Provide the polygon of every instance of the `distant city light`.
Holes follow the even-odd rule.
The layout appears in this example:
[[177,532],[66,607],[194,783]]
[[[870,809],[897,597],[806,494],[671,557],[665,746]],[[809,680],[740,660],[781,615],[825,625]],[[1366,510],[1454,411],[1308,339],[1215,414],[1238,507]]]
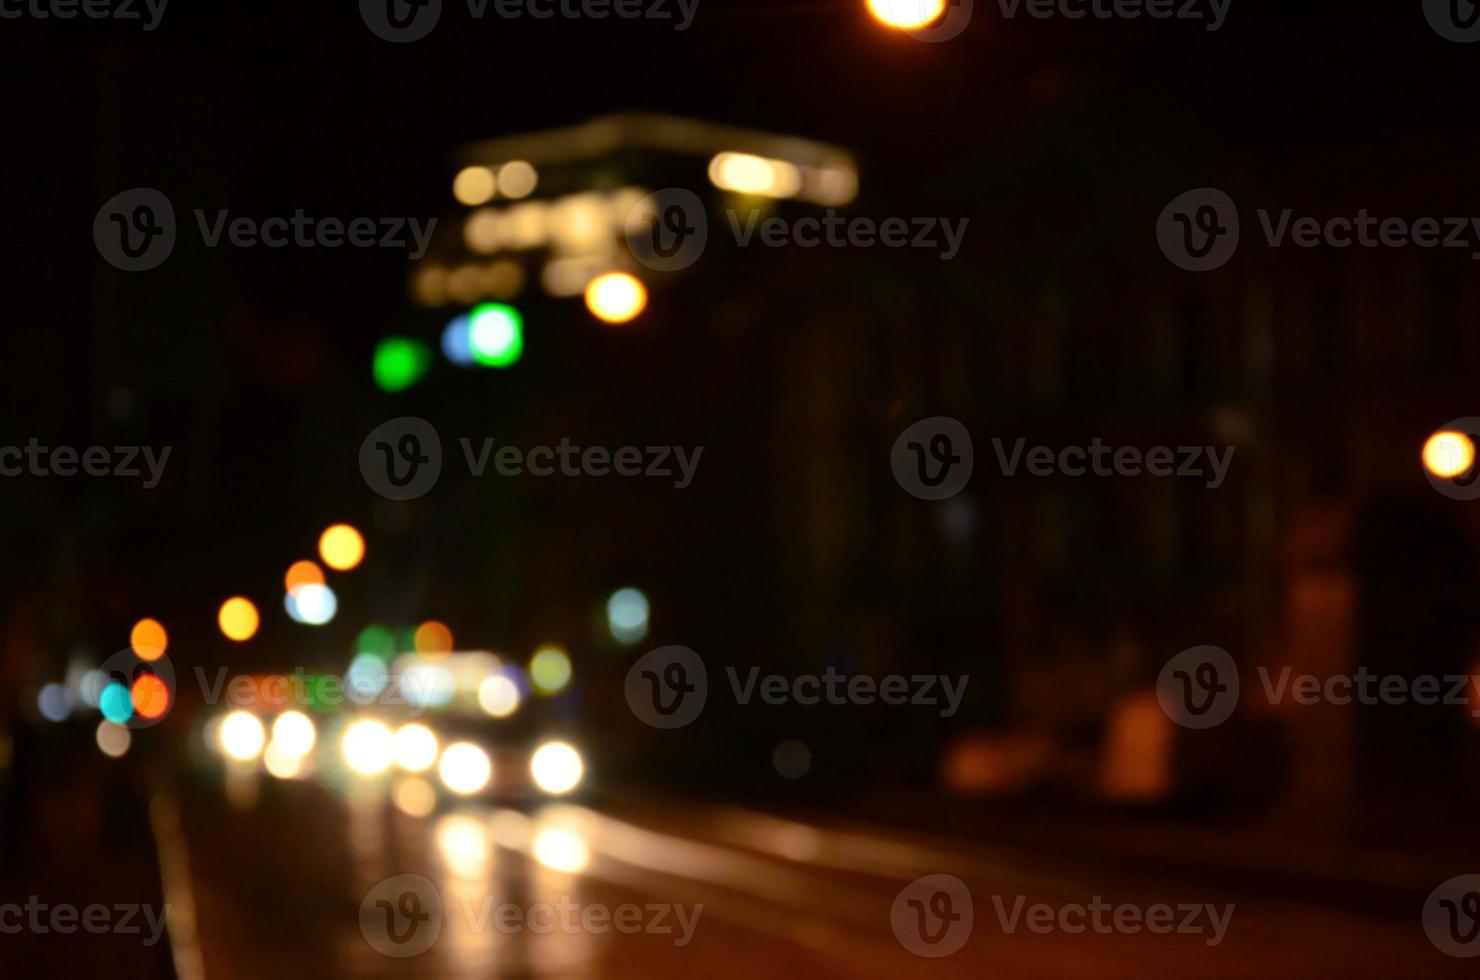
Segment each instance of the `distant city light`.
[[520,705],[521,697],[519,688],[515,681],[502,673],[495,673],[488,676],[480,683],[477,695],[480,706],[487,714],[495,718],[504,718],[514,713]]
[[282,713],[274,721],[272,727],[272,743],[282,755],[292,758],[300,758],[307,755],[314,747],[317,737],[315,725],[309,717],[300,711],[291,710]]
[[1430,436],[1423,447],[1422,456],[1424,467],[1435,476],[1443,478],[1452,478],[1464,475],[1474,464],[1476,453],[1474,444],[1467,434],[1449,430],[1441,430]]
[[60,722],[66,719],[71,709],[71,698],[65,687],[61,684],[53,682],[43,686],[38,695],[37,702],[38,709],[42,716],[51,722]]
[[227,638],[237,642],[244,642],[251,639],[258,631],[260,619],[256,606],[248,599],[239,596],[228,599],[220,608],[218,615],[218,623],[222,632]]
[[105,719],[119,725],[125,724],[133,717],[134,709],[129,689],[120,683],[115,682],[107,685],[102,692],[99,702],[99,708]]
[[460,795],[469,795],[479,792],[489,784],[492,776],[492,764],[487,754],[479,747],[467,742],[461,742],[448,746],[443,753],[438,769],[443,783],[451,791]]
[[306,760],[305,756],[295,756],[285,751],[276,740],[269,740],[262,754],[263,766],[269,774],[276,778],[286,780],[299,778],[305,774]]
[[585,301],[590,312],[599,319],[609,324],[622,324],[630,321],[642,313],[647,304],[647,291],[642,282],[632,275],[622,272],[614,272],[597,276],[586,286]]
[[794,164],[744,153],[722,152],[713,157],[708,168],[708,173],[712,183],[721,189],[742,194],[758,195],[776,198],[788,198],[796,196],[802,187],[801,173]]
[[369,653],[360,653],[353,658],[345,675],[346,696],[362,703],[369,702],[381,694],[389,683],[389,669],[385,661],[376,655]]
[[557,693],[567,686],[572,677],[572,666],[568,655],[560,647],[546,646],[536,651],[529,663],[529,673],[532,684],[539,693],[548,695]]
[[467,206],[477,206],[485,203],[493,198],[496,192],[496,184],[494,172],[486,166],[471,166],[463,169],[455,176],[453,183],[453,193],[458,202]]
[[289,616],[297,622],[309,625],[325,625],[333,619],[337,611],[337,596],[328,586],[320,584],[301,585],[288,593],[285,599],[285,606]]
[[319,553],[326,565],[335,570],[344,571],[353,569],[360,564],[365,554],[365,542],[359,531],[349,524],[336,524],[325,530],[319,539]]
[[347,765],[356,773],[366,776],[378,775],[388,770],[393,761],[393,735],[385,724],[375,720],[366,719],[355,722],[346,730],[341,743],[342,754]]
[[576,833],[562,828],[549,827],[536,831],[532,847],[533,857],[541,864],[554,870],[574,874],[583,871],[590,863],[590,849],[585,839]]
[[869,11],[880,23],[893,28],[905,30],[920,28],[927,26],[940,18],[946,7],[946,0],[867,0]]
[[810,771],[812,759],[810,749],[805,743],[795,739],[788,739],[777,745],[773,753],[772,762],[776,773],[785,779],[794,780],[802,778]]
[[497,191],[506,198],[517,199],[528,196],[537,187],[538,175],[533,165],[521,160],[505,163],[497,172]]
[[398,810],[410,816],[419,818],[429,816],[436,807],[436,793],[434,787],[424,779],[412,776],[397,779],[392,789],[392,801]]
[[420,381],[430,368],[432,360],[431,350],[423,342],[411,338],[389,337],[378,342],[373,355],[372,372],[376,385],[388,394],[405,390]]
[[446,666],[440,663],[413,662],[401,669],[401,687],[405,698],[410,705],[420,708],[443,708],[449,704],[456,692],[456,684],[454,676]]
[[141,717],[152,721],[161,718],[168,712],[171,701],[171,692],[163,680],[155,674],[143,674],[136,679],[130,691],[130,701],[135,712]]
[[452,319],[444,329],[441,338],[441,348],[444,355],[451,364],[464,367],[476,365],[471,343],[470,315],[462,314]]
[[481,364],[501,368],[512,366],[522,357],[523,343],[523,319],[518,310],[510,305],[499,303],[483,303],[474,308],[470,315],[470,343],[474,358]]
[[355,649],[356,653],[371,654],[385,660],[388,660],[396,654],[396,643],[393,635],[390,630],[383,626],[377,625],[370,625],[361,631],[356,638]]
[[430,620],[421,624],[416,630],[413,640],[416,651],[423,654],[446,654],[452,650],[453,636],[449,628],[438,620]]
[[532,777],[539,788],[548,793],[557,795],[569,792],[582,782],[584,766],[581,754],[574,748],[565,742],[550,742],[539,747],[531,757],[530,770]]
[[95,735],[96,744],[105,755],[111,758],[119,758],[126,754],[131,744],[131,734],[128,728],[108,720],[104,720],[99,723]]
[[325,585],[325,579],[323,571],[314,562],[306,560],[299,560],[290,566],[284,578],[285,590],[290,593],[297,588],[307,585]]
[[480,881],[486,877],[490,860],[493,854],[490,831],[482,821],[466,814],[456,813],[440,817],[434,831],[434,839],[439,854],[454,878]]
[[437,760],[439,745],[436,735],[425,725],[412,723],[401,726],[395,733],[393,740],[393,757],[396,765],[409,772],[416,773],[424,772],[432,767]]
[[143,661],[154,661],[163,655],[168,646],[167,632],[161,623],[151,618],[145,618],[138,621],[131,630],[130,643],[136,655]]
[[650,609],[648,600],[642,592],[634,588],[622,588],[613,593],[607,604],[608,627],[612,635],[619,643],[632,644],[640,641],[647,635]]
[[221,724],[219,735],[221,749],[230,758],[240,761],[250,761],[256,759],[262,752],[267,738],[263,724],[253,713],[243,710],[236,710],[228,714]]

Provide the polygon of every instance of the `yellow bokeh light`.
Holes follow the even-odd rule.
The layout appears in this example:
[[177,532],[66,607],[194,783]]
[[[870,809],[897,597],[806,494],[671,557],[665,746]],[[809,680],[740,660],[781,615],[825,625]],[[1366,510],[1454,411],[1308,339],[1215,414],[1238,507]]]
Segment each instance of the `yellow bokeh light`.
[[527,196],[537,187],[538,175],[534,167],[528,162],[517,160],[504,164],[499,170],[497,176],[497,186],[500,193],[511,199],[519,199]]
[[721,152],[712,159],[708,169],[711,182],[721,189],[737,193],[782,198],[795,196],[802,187],[801,171],[793,164],[745,153]]
[[292,564],[285,575],[285,590],[291,593],[297,588],[306,585],[322,585],[326,583],[323,572],[313,561],[301,560]]
[[453,183],[453,192],[456,199],[462,204],[469,206],[477,206],[485,203],[494,197],[496,188],[495,175],[491,169],[481,166],[470,166],[460,171],[455,177]]
[[1465,434],[1450,430],[1441,430],[1430,436],[1422,449],[1422,458],[1425,468],[1434,475],[1443,478],[1459,477],[1469,471],[1474,464],[1476,451],[1472,440]]
[[321,536],[319,543],[319,552],[322,559],[330,568],[341,571],[350,570],[359,565],[365,555],[365,542],[360,533],[353,527],[347,524],[336,524],[325,530]]
[[262,754],[266,741],[266,731],[261,721],[253,713],[243,710],[236,710],[227,715],[219,730],[219,743],[222,750],[228,757],[238,761],[250,761]]
[[228,599],[219,609],[218,622],[222,633],[229,639],[239,642],[247,641],[257,633],[260,622],[259,614],[255,605],[248,599],[239,596]]
[[346,764],[356,773],[366,776],[377,776],[389,769],[393,761],[393,735],[385,724],[373,719],[365,719],[353,723],[344,733],[341,743],[341,750]]
[[570,659],[564,650],[553,646],[538,649],[529,662],[529,673],[532,684],[542,694],[556,694],[567,686],[572,676],[572,667]]
[[434,787],[425,780],[417,777],[403,777],[395,782],[392,793],[392,800],[397,809],[410,816],[419,818],[428,816],[434,811],[436,804],[436,793]]
[[166,651],[168,644],[167,632],[161,623],[151,618],[144,618],[137,622],[131,630],[130,643],[135,653],[141,660],[150,661],[158,660]]
[[925,27],[940,18],[946,7],[946,0],[868,0],[868,7],[872,15],[880,22],[890,27],[907,30]]
[[453,636],[447,625],[435,620],[430,620],[421,624],[416,630],[414,636],[414,646],[418,653],[434,655],[451,652],[453,645]]
[[438,766],[439,775],[446,788],[459,795],[471,795],[479,792],[489,785],[492,778],[492,763],[487,753],[477,746],[467,742],[461,742],[448,746],[443,753]]
[[626,323],[638,316],[645,308],[647,303],[647,291],[642,282],[628,273],[616,272],[598,276],[589,283],[585,291],[585,302],[591,313],[604,322],[615,324]]

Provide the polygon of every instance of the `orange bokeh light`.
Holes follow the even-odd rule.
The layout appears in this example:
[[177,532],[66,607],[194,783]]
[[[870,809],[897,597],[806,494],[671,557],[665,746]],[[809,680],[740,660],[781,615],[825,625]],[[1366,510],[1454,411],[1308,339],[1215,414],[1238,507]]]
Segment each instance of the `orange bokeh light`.
[[290,593],[297,588],[306,585],[325,585],[325,578],[322,570],[313,561],[301,560],[292,564],[285,575],[285,589]]
[[135,653],[141,660],[150,661],[158,660],[164,653],[168,645],[168,635],[161,623],[151,618],[144,618],[137,622],[132,629],[130,636],[130,643]]
[[170,705],[170,693],[168,687],[161,678],[152,674],[144,674],[136,680],[131,690],[131,700],[137,714],[147,719],[156,719],[164,715]]
[[451,631],[446,625],[438,621],[430,620],[420,625],[414,633],[414,646],[419,654],[444,654],[452,651],[453,639]]

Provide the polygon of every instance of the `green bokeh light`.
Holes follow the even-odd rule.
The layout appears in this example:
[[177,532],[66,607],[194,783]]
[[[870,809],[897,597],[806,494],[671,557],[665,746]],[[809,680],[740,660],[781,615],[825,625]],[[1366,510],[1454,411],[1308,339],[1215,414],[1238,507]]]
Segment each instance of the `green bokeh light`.
[[396,641],[390,630],[383,626],[377,625],[370,625],[360,632],[355,642],[355,652],[372,654],[384,660],[390,660],[396,653]]
[[523,347],[523,323],[522,316],[517,309],[506,304],[486,303],[473,308],[470,315],[470,340],[473,356],[480,364],[502,368],[511,366],[521,358]]
[[382,340],[377,346],[374,354],[373,371],[375,381],[378,387],[387,392],[399,392],[415,384],[427,373],[432,361],[432,353],[427,345],[417,340],[398,337],[390,337]]

